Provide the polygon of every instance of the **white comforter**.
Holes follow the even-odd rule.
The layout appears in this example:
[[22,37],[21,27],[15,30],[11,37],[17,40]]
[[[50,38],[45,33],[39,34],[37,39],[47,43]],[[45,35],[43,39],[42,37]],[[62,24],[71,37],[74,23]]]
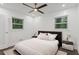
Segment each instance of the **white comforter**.
[[55,54],[58,48],[58,41],[57,40],[51,41],[41,40],[37,38],[34,38],[20,42],[15,45],[15,48],[20,54],[25,55],[51,55]]

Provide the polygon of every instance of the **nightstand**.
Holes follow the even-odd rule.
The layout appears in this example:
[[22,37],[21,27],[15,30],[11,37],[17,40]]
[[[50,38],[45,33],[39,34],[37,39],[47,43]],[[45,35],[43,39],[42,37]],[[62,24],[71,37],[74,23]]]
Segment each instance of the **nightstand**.
[[74,43],[70,41],[62,41],[62,47],[58,49],[60,50],[57,51],[61,51],[67,53],[67,55],[78,55],[78,51],[75,49],[74,48]]
[[69,41],[62,41],[62,43],[70,45],[73,45],[73,42]]
[[68,50],[74,50],[74,46],[73,42],[69,41],[62,41],[62,48],[64,48]]
[[37,36],[32,36],[32,38],[37,38]]

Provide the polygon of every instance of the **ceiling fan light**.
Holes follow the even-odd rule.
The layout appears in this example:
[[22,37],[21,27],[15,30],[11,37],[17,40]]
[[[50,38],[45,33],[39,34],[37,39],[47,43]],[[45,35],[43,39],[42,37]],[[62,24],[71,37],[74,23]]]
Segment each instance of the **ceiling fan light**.
[[37,11],[37,9],[34,9],[34,11]]
[[67,5],[63,4],[62,3],[62,7],[65,7]]

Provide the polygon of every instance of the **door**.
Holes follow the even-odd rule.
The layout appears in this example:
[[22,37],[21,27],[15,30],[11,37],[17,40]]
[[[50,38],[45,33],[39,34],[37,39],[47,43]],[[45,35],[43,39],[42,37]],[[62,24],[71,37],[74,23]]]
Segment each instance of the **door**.
[[0,14],[0,49],[3,49],[5,46],[5,41],[4,43],[5,40],[4,38],[5,34],[4,36],[5,31],[4,33],[5,29],[4,28],[5,25],[4,20],[4,16]]
[[9,47],[10,43],[9,45],[9,38],[8,40],[9,34],[8,28],[9,30],[8,24],[9,26],[8,21],[9,20],[7,16],[8,15],[4,15],[0,14],[0,49],[3,49]]

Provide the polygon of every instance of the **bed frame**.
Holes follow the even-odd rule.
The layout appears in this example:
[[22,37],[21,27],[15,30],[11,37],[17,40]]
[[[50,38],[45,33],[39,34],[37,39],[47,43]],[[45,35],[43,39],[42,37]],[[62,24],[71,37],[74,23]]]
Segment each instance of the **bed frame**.
[[38,34],[42,33],[46,33],[57,34],[57,37],[55,39],[59,41],[58,48],[62,47],[62,32],[54,31],[38,31]]

